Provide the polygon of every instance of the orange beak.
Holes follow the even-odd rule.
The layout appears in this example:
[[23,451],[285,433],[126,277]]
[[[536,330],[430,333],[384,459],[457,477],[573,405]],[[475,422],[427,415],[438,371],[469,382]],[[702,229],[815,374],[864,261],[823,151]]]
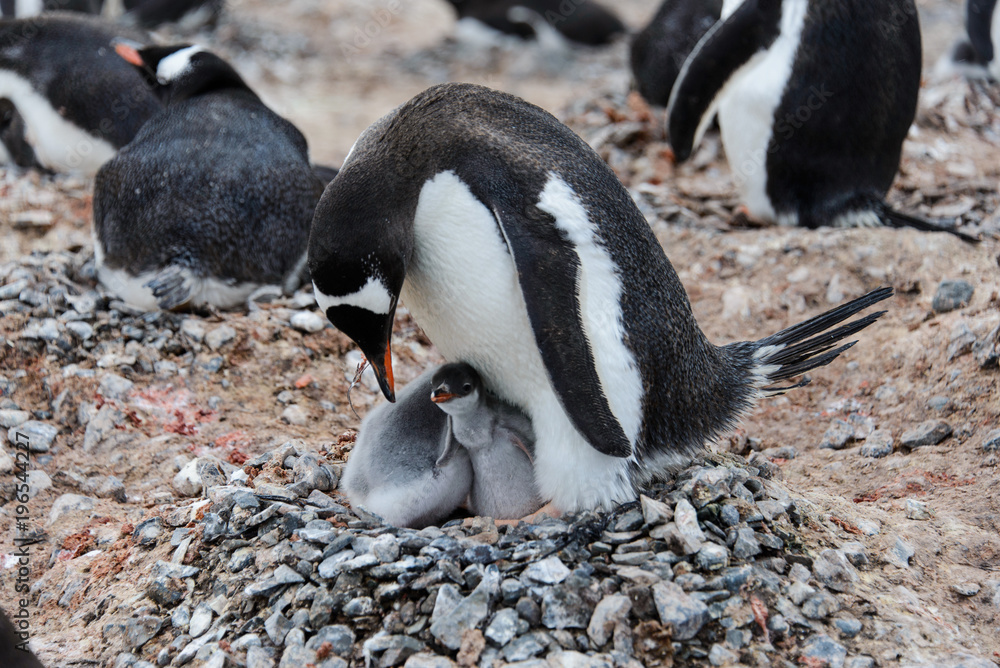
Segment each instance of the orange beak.
[[431,397],[432,402],[440,404],[440,403],[444,403],[456,397],[454,393],[440,392],[435,391]]
[[384,358],[385,376],[385,381],[391,394],[394,396],[394,378],[392,366],[391,347],[387,345]]
[[137,49],[130,45],[122,42],[117,42],[114,47],[117,54],[127,62],[134,66],[143,67],[145,64]]

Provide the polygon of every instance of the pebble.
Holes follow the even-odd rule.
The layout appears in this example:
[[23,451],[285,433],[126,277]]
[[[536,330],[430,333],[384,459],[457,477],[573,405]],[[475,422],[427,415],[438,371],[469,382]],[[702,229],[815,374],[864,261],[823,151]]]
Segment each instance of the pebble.
[[846,421],[838,419],[832,422],[824,434],[819,448],[840,450],[846,447],[849,442],[855,438],[855,429],[853,425]]
[[540,584],[554,585],[560,583],[569,576],[570,571],[557,556],[552,556],[543,560],[530,564],[524,571],[524,575],[527,579]]
[[893,452],[894,444],[894,440],[892,434],[887,430],[879,429],[872,432],[866,439],[860,450],[861,457],[880,458],[888,456]]
[[893,547],[888,550],[887,555],[887,561],[896,565],[902,568],[908,568],[911,560],[915,554],[915,549],[901,537],[898,537]]
[[693,638],[701,629],[708,620],[708,607],[703,603],[691,597],[679,586],[672,582],[662,582],[652,587],[655,604],[660,621],[664,626],[669,626],[673,631],[673,640],[685,640]]
[[298,426],[303,426],[308,424],[309,418],[304,409],[300,406],[296,404],[292,404],[285,408],[281,415],[281,420],[287,424]]
[[123,400],[134,387],[134,382],[113,373],[107,373],[102,376],[98,389],[98,393],[102,396],[108,399],[119,400]]
[[42,453],[49,452],[58,432],[58,427],[39,421],[30,420],[9,428],[7,434],[7,440],[12,445],[22,446],[27,443],[29,452]]
[[974,287],[969,283],[963,280],[944,280],[939,285],[932,301],[932,309],[938,313],[944,313],[966,305],[970,302],[974,292]]
[[828,636],[821,634],[809,638],[802,644],[801,657],[801,662],[809,665],[828,666],[832,668],[843,668],[847,654],[847,649]]
[[939,443],[952,434],[952,427],[946,422],[939,420],[928,420],[909,430],[903,433],[901,440],[901,444],[905,447],[912,449],[917,447],[935,445]]
[[86,322],[80,321],[70,321],[65,324],[65,328],[77,338],[83,341],[87,341],[93,338],[94,332],[93,326]]
[[223,346],[235,340],[237,334],[234,328],[228,325],[221,325],[209,331],[204,337],[204,341],[211,350],[217,350]]
[[1000,429],[996,429],[988,433],[984,438],[982,449],[987,452],[995,452],[1000,450]]
[[911,498],[907,498],[905,504],[905,513],[907,518],[913,520],[928,520],[933,517],[933,513],[930,511],[925,503]]
[[981,588],[979,584],[970,582],[966,582],[962,583],[952,584],[951,589],[963,597],[972,597],[979,593]]
[[297,330],[307,333],[313,333],[318,332],[324,329],[326,325],[326,319],[311,311],[300,311],[293,314],[290,319],[291,326]]
[[972,350],[974,358],[981,368],[985,369],[990,368],[996,368],[1000,362],[1000,323],[987,336],[974,344]]

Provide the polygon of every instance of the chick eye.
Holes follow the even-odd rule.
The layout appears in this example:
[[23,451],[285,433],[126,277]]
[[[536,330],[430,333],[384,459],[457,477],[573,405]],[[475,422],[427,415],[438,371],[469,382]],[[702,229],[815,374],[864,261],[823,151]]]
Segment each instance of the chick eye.
[[465,392],[469,392],[473,389],[472,388],[471,384],[466,383],[463,387],[463,389]]

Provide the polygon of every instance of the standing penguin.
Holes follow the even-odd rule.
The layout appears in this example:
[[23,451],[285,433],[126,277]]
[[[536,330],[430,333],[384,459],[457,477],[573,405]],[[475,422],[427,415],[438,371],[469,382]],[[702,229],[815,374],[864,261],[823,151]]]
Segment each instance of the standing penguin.
[[348,460],[340,485],[351,503],[378,515],[391,525],[419,528],[445,520],[465,502],[471,488],[473,473],[468,452],[451,437],[447,415],[434,407],[431,398],[435,368],[425,372],[402,390],[396,402],[382,404],[371,411],[362,422],[357,440]]
[[560,511],[612,506],[635,498],[638,485],[686,461],[709,441],[730,428],[779,381],[830,362],[848,346],[831,349],[839,341],[873,322],[878,313],[831,331],[827,330],[892,293],[885,288],[761,341],[714,346],[698,328],[683,287],[648,224],[609,166],[580,138],[547,112],[511,95],[471,84],[444,84],[427,89],[365,130],[317,207],[309,245],[309,265],[318,303],[331,322],[356,342],[373,366],[384,395],[394,398],[389,340],[399,298],[447,360],[468,362],[479,372],[488,390],[529,415],[535,434],[535,468],[539,494]]
[[546,23],[570,41],[585,45],[596,46],[608,43],[618,34],[625,33],[625,26],[615,14],[592,0],[574,0],[570,3],[563,0],[448,0],[457,12],[459,19],[473,19],[495,30],[524,38],[534,38],[539,30],[533,24],[537,21]]
[[948,231],[969,240],[973,239],[935,223],[894,211],[883,200],[898,170],[902,145],[915,116],[921,73],[921,36],[914,0],[725,0],[722,19],[704,36],[687,60],[673,89],[668,109],[668,135],[678,161],[686,159],[717,111],[726,156],[741,187],[749,214],[755,218],[814,228],[821,226],[908,226],[931,231]]
[[473,476],[468,506],[472,514],[497,519],[518,519],[535,512],[543,505],[535,486],[532,462],[534,438],[531,422],[523,412],[489,395],[475,369],[464,363],[454,363],[441,366],[433,375],[431,400],[448,415],[452,438],[468,451],[472,466]]
[[664,0],[651,22],[632,41],[630,55],[631,68],[637,89],[646,101],[653,105],[666,106],[669,100],[670,92],[684,62],[699,40],[721,16],[722,0]]
[[132,140],[142,124],[161,108],[160,102],[137,71],[115,55],[109,43],[120,36],[142,41],[144,34],[112,26],[90,17],[58,14],[29,19],[0,21],[0,98],[7,100],[3,145],[0,160],[26,166],[39,166],[52,171],[92,174],[122,146]]
[[100,282],[132,305],[146,310],[206,306],[232,308],[244,303],[253,292],[266,286],[279,286],[288,294],[300,285],[312,213],[325,185],[310,167],[305,137],[289,122],[269,109],[227,62],[197,46],[166,46],[141,49],[119,42],[117,52],[146,76],[165,106],[116,157],[101,168],[96,178],[94,203],[95,260]]
[[1000,12],[996,12],[996,0],[968,0],[966,8],[966,26],[968,41],[959,42],[950,56],[956,65],[965,65],[972,71],[979,69],[994,80],[1000,80],[1000,58],[996,57],[1000,48]]

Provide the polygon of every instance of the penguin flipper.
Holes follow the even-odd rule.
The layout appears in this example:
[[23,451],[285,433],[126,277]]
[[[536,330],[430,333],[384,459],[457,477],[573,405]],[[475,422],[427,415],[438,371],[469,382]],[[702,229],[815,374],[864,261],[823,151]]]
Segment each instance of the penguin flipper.
[[144,285],[152,290],[159,306],[163,310],[173,310],[183,305],[189,300],[191,288],[183,269],[175,265],[169,265],[158,273]]
[[719,21],[702,37],[686,60],[673,86],[667,110],[669,140],[677,161],[681,162],[687,159],[713,116],[719,94],[735,73],[757,53],[771,45],[780,33],[782,0],[746,0],[732,15]]
[[944,225],[938,222],[899,212],[886,204],[881,209],[881,218],[888,225],[894,227],[908,227],[923,231],[934,232],[947,232],[969,243],[980,243],[981,239],[972,236],[959,231],[953,227]]
[[[527,213],[493,210],[514,261],[533,334],[551,383],[573,425],[594,449],[608,456],[627,457],[633,454],[632,445],[609,404],[596,369],[592,351],[582,321],[578,287],[581,267],[579,258],[571,241],[563,237],[554,224],[551,216],[536,207],[529,207]],[[545,290],[528,288],[524,283],[527,275],[534,285],[545,286]]]

